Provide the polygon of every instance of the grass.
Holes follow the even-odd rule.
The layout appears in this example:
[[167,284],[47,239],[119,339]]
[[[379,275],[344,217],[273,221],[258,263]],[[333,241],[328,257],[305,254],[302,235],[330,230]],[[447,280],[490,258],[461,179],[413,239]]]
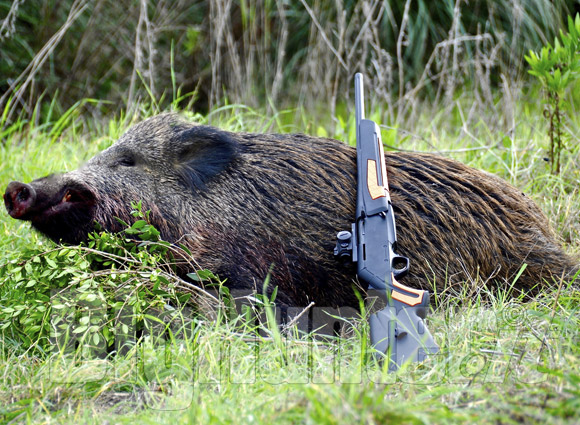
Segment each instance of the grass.
[[286,355],[269,339],[255,343],[227,326],[203,326],[190,338],[171,340],[164,346],[147,337],[138,351],[104,361],[89,360],[73,362],[54,353],[41,361],[26,356],[4,353],[2,371],[4,382],[6,418],[37,423],[136,423],[329,423],[521,423],[575,423],[578,412],[577,394],[579,389],[577,296],[567,295],[560,299],[561,306],[554,315],[551,303],[538,302],[524,305],[496,304],[494,308],[473,304],[464,305],[451,314],[439,312],[431,316],[430,326],[439,342],[450,352],[421,366],[412,366],[395,375],[386,373],[374,363],[361,364],[361,344],[357,336],[341,341],[339,357],[337,344],[310,344],[296,338],[288,342]]
[[[34,350],[10,333],[10,325],[0,332],[0,423],[141,423],[145,424],[300,423],[327,424],[358,423],[444,424],[475,423],[485,424],[536,423],[574,424],[580,412],[580,314],[580,294],[565,281],[527,301],[513,299],[506,293],[437,301],[428,325],[443,352],[421,365],[408,365],[394,375],[368,357],[363,322],[355,324],[356,333],[340,340],[312,341],[305,337],[256,336],[238,319],[211,321],[190,315],[185,306],[172,310],[170,327],[159,322],[161,315],[146,307],[141,312],[143,328],[139,345],[129,338],[124,351],[114,356],[88,356],[53,344],[37,344]],[[403,149],[439,151],[474,166],[500,175],[523,190],[542,206],[571,253],[579,250],[578,146],[571,146],[564,157],[562,175],[552,177],[543,160],[545,146],[542,126],[536,109],[527,110],[523,101],[512,109],[517,125],[508,132],[487,117],[477,120],[469,117],[469,103],[459,100],[451,107],[432,114],[422,111],[413,128],[383,128],[385,141]],[[71,170],[118,138],[130,124],[156,111],[145,106],[137,113],[102,122],[85,119],[80,109],[64,121],[18,122],[2,137],[0,188],[13,179],[27,181],[52,172]],[[243,105],[228,105],[195,119],[235,131],[301,131],[352,140],[352,117],[337,115],[332,128],[322,125],[329,117],[315,119],[300,111],[275,111],[268,116]],[[29,226],[11,219],[3,210],[0,214],[0,265],[24,260],[25,252],[54,250],[54,245],[30,230]],[[0,279],[0,312],[21,303],[23,291],[12,274]],[[105,283],[115,277],[105,276]]]

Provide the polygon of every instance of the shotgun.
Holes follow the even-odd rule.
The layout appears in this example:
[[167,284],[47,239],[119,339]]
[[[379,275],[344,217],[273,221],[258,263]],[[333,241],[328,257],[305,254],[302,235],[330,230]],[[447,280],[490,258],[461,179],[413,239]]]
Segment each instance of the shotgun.
[[355,97],[357,160],[357,197],[355,222],[351,225],[351,231],[342,231],[338,233],[336,246],[334,250],[335,255],[344,261],[351,261],[357,263],[357,273],[359,280],[368,285],[368,296],[378,296],[385,308],[371,314],[369,319],[371,344],[376,349],[375,353],[380,359],[389,358],[389,371],[397,370],[405,361],[423,361],[427,355],[436,353],[440,350],[426,326],[425,321],[429,306],[429,292],[410,288],[399,283],[396,279],[403,278],[409,269],[409,258],[396,254],[397,246],[395,220],[389,192],[384,153],[378,125],[371,120],[365,119],[364,110],[363,76],[359,72],[355,76]]

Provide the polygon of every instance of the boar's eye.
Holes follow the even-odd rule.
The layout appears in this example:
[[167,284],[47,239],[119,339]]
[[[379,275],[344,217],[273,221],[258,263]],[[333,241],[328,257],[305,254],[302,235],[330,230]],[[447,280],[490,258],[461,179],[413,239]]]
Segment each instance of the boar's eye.
[[129,156],[125,156],[121,158],[118,163],[120,166],[131,167],[135,166],[136,162],[134,157]]

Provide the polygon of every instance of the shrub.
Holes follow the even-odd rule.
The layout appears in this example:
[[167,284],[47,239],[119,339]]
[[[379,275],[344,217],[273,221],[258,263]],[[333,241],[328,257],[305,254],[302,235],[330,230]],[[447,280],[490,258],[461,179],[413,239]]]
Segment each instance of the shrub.
[[6,347],[17,346],[24,350],[39,351],[81,349],[84,354],[105,354],[122,348],[123,343],[135,343],[135,333],[147,317],[147,323],[169,322],[189,307],[188,320],[212,314],[219,301],[203,289],[204,285],[221,283],[211,272],[201,270],[191,275],[198,285],[194,285],[178,277],[174,271],[177,258],[189,257],[190,253],[159,239],[159,233],[148,221],[148,213],[141,213],[140,204],[134,204],[135,221],[119,234],[96,232],[90,235],[88,243],[80,246],[56,246],[46,251],[37,247],[25,250],[18,261],[12,261],[0,266],[0,331]]
[[569,106],[566,100],[566,96],[580,75],[580,15],[577,14],[575,20],[568,16],[568,33],[560,32],[560,38],[555,38],[553,47],[549,42],[537,53],[531,50],[529,56],[524,57],[530,66],[529,73],[538,78],[544,89],[546,106],[544,114],[549,124],[548,134],[550,142],[549,151],[550,170],[552,174],[560,174],[560,158],[561,152],[565,147],[565,143],[569,136],[566,132],[564,123]]

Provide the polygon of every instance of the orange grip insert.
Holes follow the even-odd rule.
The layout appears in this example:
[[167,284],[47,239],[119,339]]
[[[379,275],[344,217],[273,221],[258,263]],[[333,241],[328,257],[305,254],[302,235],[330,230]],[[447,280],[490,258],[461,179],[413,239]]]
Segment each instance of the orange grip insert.
[[385,187],[380,185],[377,173],[376,161],[369,159],[367,162],[367,187],[372,200],[377,199],[381,197],[385,197]]
[[408,287],[401,284],[395,280],[394,275],[392,278],[393,286],[394,286],[407,292],[410,293],[416,294],[416,296],[409,295],[393,290],[391,296],[394,299],[410,306],[414,306],[422,303],[424,294],[425,291]]

